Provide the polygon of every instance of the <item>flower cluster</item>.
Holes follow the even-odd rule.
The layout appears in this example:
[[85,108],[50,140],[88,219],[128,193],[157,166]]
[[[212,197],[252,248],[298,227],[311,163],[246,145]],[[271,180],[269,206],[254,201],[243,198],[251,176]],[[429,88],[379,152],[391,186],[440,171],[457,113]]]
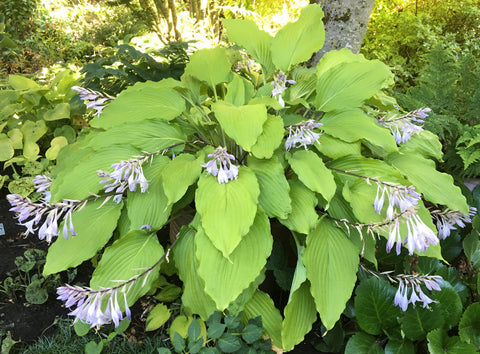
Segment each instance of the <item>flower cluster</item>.
[[318,141],[322,133],[317,133],[312,130],[319,127],[323,125],[321,123],[317,123],[313,120],[308,120],[289,127],[289,135],[286,140],[285,147],[287,151],[293,147],[297,147],[304,146],[305,149],[307,149],[307,145],[311,145]]
[[[131,314],[127,303],[125,287],[124,286],[99,290],[94,290],[90,288],[84,288],[77,286],[72,286],[68,285],[57,288],[58,300],[66,301],[65,306],[69,308],[76,305],[76,308],[69,314],[90,325],[97,328],[104,324],[114,322],[115,327],[119,327],[119,323],[123,318],[123,314],[118,302],[118,292],[123,293],[125,312],[127,318],[130,319]],[[103,303],[106,298],[106,305]]]
[[52,179],[46,176],[42,175],[37,175],[33,180],[35,187],[36,193],[40,193],[44,194],[42,199],[45,203],[49,203],[50,202],[51,194],[49,190],[52,182]]
[[424,123],[424,119],[428,116],[428,113],[432,110],[429,108],[422,108],[409,113],[408,114],[398,118],[393,118],[388,120],[380,121],[379,123],[390,129],[394,137],[397,144],[404,143],[408,141],[414,134],[424,130],[421,126],[414,124],[414,122],[422,124]]
[[281,71],[280,70],[277,76],[276,76],[274,80],[271,84],[274,86],[272,92],[272,97],[274,97],[278,100],[280,105],[285,108],[285,103],[282,97],[282,93],[287,89],[286,84],[286,83],[293,84],[297,83],[293,80],[287,80],[285,73]]
[[122,199],[123,192],[128,188],[130,191],[135,192],[137,188],[137,185],[140,185],[141,192],[144,193],[148,188],[148,182],[143,173],[142,165],[150,156],[144,156],[146,157],[137,158],[121,161],[111,166],[114,167],[114,171],[110,173],[103,171],[97,171],[97,175],[105,179],[99,182],[101,183],[106,183],[104,187],[106,194],[115,190],[116,196],[112,199],[118,204]]
[[101,114],[104,108],[107,101],[115,99],[113,97],[100,93],[96,91],[78,86],[74,86],[70,89],[80,94],[80,99],[84,101],[88,101],[87,105],[86,103],[87,108],[95,109],[97,112],[97,117]]
[[238,178],[238,167],[232,164],[230,160],[235,160],[235,157],[227,152],[226,148],[218,146],[213,154],[209,154],[208,157],[212,159],[201,166],[206,168],[206,173],[217,177],[219,184],[227,183],[231,180]]
[[[71,200],[67,200],[51,205],[45,202],[35,203],[16,194],[8,194],[7,198],[12,207],[10,210],[16,212],[19,225],[25,226],[27,229],[26,235],[33,233],[38,229],[38,239],[45,240],[50,243],[53,237],[57,237],[59,233],[58,230],[58,223],[63,217],[64,223],[62,232],[64,237],[68,239],[69,232],[72,236],[76,235],[73,225],[72,216],[73,211],[78,210],[84,206],[86,202]],[[37,227],[45,215],[46,217],[40,228]]]
[[471,217],[475,215],[477,212],[476,208],[470,206],[469,214],[465,215],[458,211],[449,211],[449,210],[442,212],[432,212],[433,216],[436,220],[436,223],[438,231],[438,236],[440,239],[444,239],[450,235],[450,230],[456,230],[456,227],[454,225],[464,228],[466,223],[472,223]]
[[[389,201],[389,204],[386,211],[387,219],[391,221],[385,225],[389,234],[386,249],[389,253],[396,243],[396,251],[397,255],[401,253],[401,246],[406,244],[410,255],[416,250],[420,252],[427,250],[429,246],[438,244],[439,240],[435,234],[423,221],[416,213],[418,202],[421,198],[420,194],[416,192],[413,186],[407,187],[377,182],[377,194],[373,204],[376,213],[380,213],[383,207],[386,195]],[[402,244],[400,228],[400,222],[406,223],[407,229],[407,234]],[[395,214],[395,207],[399,209],[400,213]]]
[[[394,301],[394,305],[400,307],[402,311],[406,311],[409,304],[415,305],[416,302],[422,302],[425,309],[430,303],[435,302],[435,301],[426,296],[421,287],[422,284],[430,291],[434,290],[441,291],[440,285],[443,280],[441,276],[432,276],[426,275],[422,276],[418,275],[400,275],[393,277],[399,282],[399,287],[395,295]],[[407,296],[410,291],[410,297]]]

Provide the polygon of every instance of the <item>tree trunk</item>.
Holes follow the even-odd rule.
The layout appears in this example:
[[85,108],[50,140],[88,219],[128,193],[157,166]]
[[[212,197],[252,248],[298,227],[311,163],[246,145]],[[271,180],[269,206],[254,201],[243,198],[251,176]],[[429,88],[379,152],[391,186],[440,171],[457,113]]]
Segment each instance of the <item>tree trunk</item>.
[[361,46],[367,27],[370,15],[376,0],[310,0],[321,5],[325,15],[324,21],[326,37],[324,46],[319,52],[315,54],[310,63],[313,67],[317,64],[322,56],[327,52],[331,50],[336,50],[344,48],[348,48],[354,53],[359,53]]

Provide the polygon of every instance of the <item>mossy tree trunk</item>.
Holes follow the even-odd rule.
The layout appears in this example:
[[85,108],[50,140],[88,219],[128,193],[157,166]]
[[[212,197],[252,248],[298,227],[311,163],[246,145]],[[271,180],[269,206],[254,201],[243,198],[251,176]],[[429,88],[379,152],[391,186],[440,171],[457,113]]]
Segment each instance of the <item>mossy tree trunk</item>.
[[322,56],[327,52],[331,50],[337,50],[343,48],[348,48],[354,53],[359,53],[363,39],[365,35],[370,15],[376,0],[310,0],[311,2],[320,4],[325,14],[324,22],[326,35],[325,44],[323,48],[312,58],[310,65],[316,65]]

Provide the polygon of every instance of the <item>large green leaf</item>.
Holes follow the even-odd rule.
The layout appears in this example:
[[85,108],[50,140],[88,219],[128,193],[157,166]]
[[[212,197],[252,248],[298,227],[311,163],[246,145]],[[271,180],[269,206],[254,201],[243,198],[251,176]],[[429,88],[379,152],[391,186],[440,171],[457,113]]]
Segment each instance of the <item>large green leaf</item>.
[[322,129],[328,134],[347,142],[353,142],[364,139],[377,146],[381,147],[387,152],[392,152],[397,150],[397,146],[394,138],[390,131],[377,123],[376,119],[365,114],[359,109],[354,109],[338,112],[328,112],[322,117],[321,122],[323,125]]
[[245,167],[239,167],[238,180],[233,180],[223,184],[219,184],[216,178],[210,175],[202,175],[199,180],[195,198],[196,206],[198,212],[201,216],[201,223],[207,235],[214,245],[218,249],[223,253],[224,257],[228,257],[242,240],[242,236],[247,233],[254,221],[257,209],[258,197],[260,193],[258,183],[254,174],[251,170]]
[[323,324],[328,330],[333,328],[345,308],[345,305],[352,293],[357,278],[356,275],[358,269],[359,259],[357,248],[335,224],[335,223],[323,217],[318,223],[315,229],[308,234],[307,239],[307,245],[302,257],[307,273],[307,277],[311,283],[311,292],[315,300],[316,307],[319,313]]
[[385,354],[415,354],[415,348],[412,342],[407,339],[401,341],[399,340],[390,339],[385,347]]
[[236,74],[234,74],[232,79],[227,86],[227,93],[224,100],[236,106],[241,106],[248,103],[253,96],[254,92],[254,87],[252,83],[244,78]]
[[70,104],[68,103],[60,103],[56,105],[54,109],[49,110],[45,112],[43,118],[47,121],[52,121],[61,119],[70,118]]
[[180,143],[187,140],[185,134],[179,126],[159,119],[151,119],[139,122],[127,123],[118,126],[112,127],[105,131],[94,131],[89,133],[85,140],[84,145],[99,151],[113,145],[131,145],[142,151],[153,152],[164,149],[174,144]]
[[384,280],[374,277],[362,281],[356,290],[355,303],[355,311],[359,326],[367,333],[377,335],[382,334],[384,330],[388,332],[393,328],[398,327],[396,318],[400,315],[400,311],[398,307],[394,306],[395,289]]
[[422,193],[428,201],[448,206],[452,210],[457,210],[466,215],[469,211],[469,207],[459,187],[455,186],[453,182],[453,177],[447,174],[437,171],[435,164],[432,160],[427,159],[417,155],[409,155],[397,153],[391,153],[386,160],[408,178],[416,188],[417,192]]
[[283,349],[289,351],[293,349],[295,345],[301,342],[306,334],[312,329],[312,324],[317,320],[317,313],[314,300],[310,292],[310,283],[306,280],[291,294],[291,298],[284,311],[285,318],[282,324],[282,335]]
[[459,333],[460,337],[464,342],[475,345],[476,349],[480,349],[480,303],[477,302],[470,305],[465,311],[461,319],[459,326]]
[[[139,274],[146,268],[152,267],[164,254],[163,248],[159,243],[155,234],[145,232],[145,231],[134,230],[115,242],[110,246],[106,248],[100,261],[94,271],[90,283],[90,287],[99,290],[103,288],[118,286],[120,281],[126,281]],[[140,297],[147,293],[159,274],[158,270],[153,270],[135,281],[127,293],[127,302],[131,305]],[[122,300],[119,303],[123,309]]]
[[21,75],[9,75],[8,78],[8,84],[17,90],[21,90],[34,89],[39,88],[39,85],[33,80]]
[[246,304],[244,312],[244,317],[246,320],[255,318],[261,316],[264,329],[267,334],[271,339],[273,344],[279,348],[283,348],[281,335],[282,325],[282,317],[279,311],[275,306],[273,301],[268,294],[262,292],[257,290],[251,300]]
[[348,143],[340,139],[335,138],[327,134],[322,134],[319,139],[319,143],[315,143],[314,147],[322,154],[333,159],[336,159],[344,156],[353,155],[361,155],[361,142],[359,141],[352,143]]
[[196,255],[198,262],[198,274],[204,280],[205,286],[205,292],[215,301],[218,310],[223,311],[233,301],[254,281],[261,272],[266,263],[267,258],[271,252],[273,241],[270,232],[270,227],[268,219],[263,212],[259,210],[253,224],[248,232],[227,259],[222,254],[211,242],[202,229],[198,231],[195,237]]
[[279,116],[268,115],[266,120],[263,126],[263,131],[258,137],[257,142],[252,146],[251,151],[255,157],[260,158],[271,158],[273,154],[275,149],[277,149],[283,140],[284,132],[283,119]]
[[330,68],[326,71],[317,72],[318,76],[317,87],[317,93],[314,104],[320,110],[328,112],[331,111],[360,107],[364,101],[372,96],[392,80],[390,71],[386,65],[378,61],[355,61],[353,62],[342,62]]
[[190,60],[185,69],[185,75],[190,75],[195,77],[202,81],[206,81],[211,88],[215,89],[215,86],[220,83],[229,81],[231,74],[231,65],[228,59],[226,49],[221,47],[214,48],[197,50],[190,58]]
[[13,157],[14,153],[14,146],[13,148],[11,139],[9,139],[7,135],[2,133],[1,135],[0,133],[0,161],[6,161]]
[[202,170],[201,162],[195,158],[195,156],[188,154],[182,154],[169,162],[162,171],[161,173],[164,191],[168,199],[168,203],[172,204],[181,199],[186,192],[189,186],[196,182]]
[[267,76],[274,71],[274,67],[271,56],[271,51],[270,49],[273,38],[266,32],[259,29],[254,21],[247,19],[223,19],[222,23],[226,30],[229,41],[234,42],[243,47],[247,50],[248,54],[252,56],[257,62],[261,64],[265,75]]
[[477,269],[480,268],[480,239],[478,231],[474,230],[464,238],[463,243],[464,252],[466,256],[468,261],[473,265],[473,267]]
[[92,127],[104,129],[130,122],[139,122],[148,119],[159,118],[167,121],[172,119],[179,115],[185,108],[185,102],[181,95],[174,89],[167,87],[161,82],[141,82],[129,87],[123,91],[112,101],[104,109],[100,117],[93,119],[90,124]]
[[[111,237],[119,218],[123,203],[116,204],[112,200],[99,208],[104,200],[100,200],[88,202],[82,209],[73,213],[72,218],[76,236],[70,236],[69,240],[65,239],[61,233],[57,239],[49,248],[46,259],[46,263],[43,272],[44,276],[66,270],[71,267],[74,267],[91,258],[106,244]],[[62,230],[62,224],[59,229]]]
[[289,195],[290,187],[285,177],[283,167],[276,157],[274,157],[268,160],[262,160],[249,156],[247,161],[250,169],[255,173],[260,187],[259,204],[264,210],[269,217],[287,218],[292,211],[291,200]]
[[309,150],[299,150],[291,154],[287,154],[287,158],[293,170],[298,176],[301,182],[311,190],[320,194],[328,202],[331,200],[335,193],[336,189],[336,184],[331,171],[325,167],[322,159],[315,153]]
[[418,306],[414,308],[410,306],[400,319],[402,330],[406,337],[412,341],[421,340],[425,338],[429,331],[442,327],[444,323],[444,319],[439,311],[433,311],[429,309]]
[[407,142],[400,144],[399,151],[406,154],[421,154],[423,157],[428,158],[432,157],[440,161],[442,160],[443,155],[441,142],[439,141],[439,137],[433,133],[429,131],[425,130],[417,133],[412,136]]
[[281,223],[291,230],[304,234],[308,234],[315,226],[318,220],[318,216],[315,210],[317,203],[317,199],[314,192],[305,187],[299,180],[289,180],[290,190],[291,206],[292,210],[286,219],[278,219]]
[[267,119],[267,110],[264,104],[236,106],[221,101],[214,104],[212,107],[216,117],[224,131],[238,144],[245,150],[250,151],[257,141],[260,135],[263,131],[263,126]]
[[151,164],[145,163],[143,167],[145,177],[149,182],[149,187],[143,194],[138,189],[134,192],[128,191],[127,198],[127,211],[131,230],[139,229],[144,225],[149,225],[152,231],[156,231],[163,227],[170,215],[171,207],[163,188],[161,174],[170,161],[169,157],[163,156],[156,156]]
[[92,193],[96,193],[103,189],[104,184],[99,183],[102,179],[97,175],[96,171],[101,170],[113,172],[112,164],[129,159],[139,154],[139,151],[128,145],[125,146],[113,146],[97,152],[90,149],[82,149],[79,153],[78,159],[71,159],[60,173],[56,177],[51,185],[52,201],[57,201],[63,199],[73,199],[80,200],[90,196]]
[[271,49],[273,62],[277,68],[284,72],[288,72],[292,66],[310,59],[313,54],[322,48],[325,38],[325,33],[322,20],[324,15],[320,6],[316,4],[310,5],[302,9],[301,15],[297,21],[286,25],[278,32],[273,40]]
[[458,336],[449,337],[446,332],[440,329],[436,329],[428,333],[427,337],[428,343],[428,347],[429,353],[434,354],[472,354],[477,353],[476,347],[472,344],[462,342]]
[[207,320],[216,310],[216,306],[213,300],[205,291],[205,284],[198,274],[198,270],[195,254],[195,238],[196,230],[185,226],[180,232],[177,243],[173,250],[173,256],[179,276],[183,283],[182,304],[187,311],[193,314],[198,314],[203,320]]

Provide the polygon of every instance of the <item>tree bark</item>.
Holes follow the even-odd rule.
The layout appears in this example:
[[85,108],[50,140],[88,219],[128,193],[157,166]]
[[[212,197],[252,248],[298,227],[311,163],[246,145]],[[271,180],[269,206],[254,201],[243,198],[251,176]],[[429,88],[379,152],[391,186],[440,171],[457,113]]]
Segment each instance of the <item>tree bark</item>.
[[363,39],[365,35],[370,15],[376,0],[310,0],[321,5],[325,15],[324,19],[325,31],[326,37],[324,47],[318,52],[314,56],[310,62],[312,66],[316,65],[326,52],[339,49],[346,48],[350,49],[354,53],[359,53]]

